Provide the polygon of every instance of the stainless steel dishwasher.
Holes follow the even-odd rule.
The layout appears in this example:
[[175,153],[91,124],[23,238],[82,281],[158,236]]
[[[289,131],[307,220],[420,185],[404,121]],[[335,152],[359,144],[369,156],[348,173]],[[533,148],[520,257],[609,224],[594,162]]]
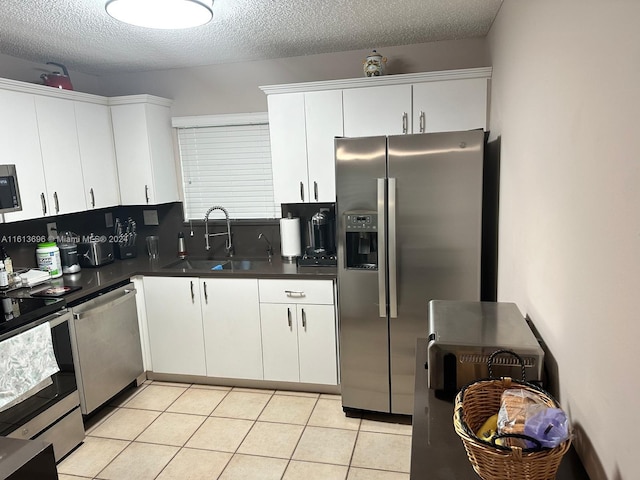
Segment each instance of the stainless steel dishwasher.
[[130,384],[138,380],[144,372],[139,328],[136,305],[136,291],[133,282],[72,307],[73,320],[70,328],[74,363],[82,414],[88,415]]

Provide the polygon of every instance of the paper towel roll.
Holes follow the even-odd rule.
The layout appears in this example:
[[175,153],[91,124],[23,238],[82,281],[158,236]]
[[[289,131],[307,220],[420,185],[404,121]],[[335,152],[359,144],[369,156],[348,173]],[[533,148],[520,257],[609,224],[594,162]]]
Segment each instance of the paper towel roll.
[[298,256],[301,256],[300,220],[299,218],[282,218],[280,221],[281,249],[281,255],[283,258],[291,260]]

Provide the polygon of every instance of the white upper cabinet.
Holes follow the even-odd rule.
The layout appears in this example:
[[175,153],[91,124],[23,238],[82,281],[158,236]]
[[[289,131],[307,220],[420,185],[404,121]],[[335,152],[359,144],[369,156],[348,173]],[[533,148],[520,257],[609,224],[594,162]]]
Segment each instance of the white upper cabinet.
[[3,163],[16,165],[23,210],[4,214],[4,221],[10,222],[121,205],[160,204],[179,200],[170,112],[171,100],[145,95],[109,98],[0,78],[0,101],[4,114],[0,120],[0,145],[6,159]]
[[342,94],[340,90],[318,92],[269,95],[268,100],[270,137],[275,201],[279,203],[312,202],[335,202],[334,136],[343,136]]
[[307,151],[307,160],[310,201],[325,202],[335,202],[336,198],[335,187],[335,138],[344,136],[343,120],[342,97],[343,92],[339,90],[326,91],[305,93],[305,116]]
[[335,160],[334,137],[358,137],[423,133],[487,128],[488,99],[487,94],[491,67],[469,69],[314,82],[259,87],[267,93],[275,201],[282,203],[311,202],[335,202]]
[[4,113],[0,116],[0,143],[2,147],[3,163],[15,164],[23,210],[4,214],[5,221],[9,222],[41,217],[45,215],[47,210],[46,187],[40,147],[34,96],[31,94],[5,90],[0,90],[0,104]]
[[109,106],[75,101],[75,108],[78,139],[80,151],[86,203],[86,209],[102,208],[120,205],[120,201],[113,136]]
[[47,192],[48,204],[51,209],[50,214],[54,215],[78,212],[86,210],[86,201],[83,186],[82,170],[76,125],[74,103],[65,99],[42,96],[35,97],[37,119]]
[[389,85],[385,86],[366,87],[350,89],[343,91],[344,113],[344,133],[346,137],[357,137],[387,135],[404,134],[411,132],[411,85]]
[[427,82],[413,85],[413,133],[422,133],[467,130],[481,128],[486,130],[487,124],[487,106],[488,80],[484,78],[473,78],[456,80]]
[[304,104],[304,94],[300,93],[273,95],[268,96],[269,129],[270,134],[274,195],[275,203],[291,203],[308,201],[309,197],[308,183],[306,135]]
[[110,98],[111,112],[116,153],[121,202],[124,205],[135,205],[158,204],[179,201],[171,125],[170,100],[145,95]]

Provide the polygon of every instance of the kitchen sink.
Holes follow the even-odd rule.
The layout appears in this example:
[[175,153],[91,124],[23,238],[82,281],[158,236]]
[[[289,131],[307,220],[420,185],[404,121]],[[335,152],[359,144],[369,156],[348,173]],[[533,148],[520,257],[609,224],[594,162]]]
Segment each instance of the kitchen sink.
[[199,271],[214,271],[218,270],[233,271],[242,271],[253,270],[267,267],[272,263],[267,259],[245,259],[223,260],[201,259],[182,259],[163,267],[165,269],[177,269]]

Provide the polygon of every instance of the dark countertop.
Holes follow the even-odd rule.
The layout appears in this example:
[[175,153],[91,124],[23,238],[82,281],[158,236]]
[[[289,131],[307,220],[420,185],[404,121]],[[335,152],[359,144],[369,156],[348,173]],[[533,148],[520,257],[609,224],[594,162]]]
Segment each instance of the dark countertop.
[[[337,272],[336,267],[299,267],[294,263],[283,262],[280,257],[273,257],[271,262],[267,262],[267,257],[255,260],[263,260],[254,264],[255,268],[212,271],[183,269],[179,268],[165,268],[179,260],[174,257],[151,259],[145,255],[131,259],[115,261],[97,268],[83,268],[75,274],[66,274],[58,278],[32,288],[23,288],[10,292],[10,296],[26,296],[54,285],[82,286],[81,289],[63,296],[68,304],[72,306],[80,300],[113,286],[127,281],[132,277],[137,275],[150,276],[205,277],[217,278],[222,277],[282,278],[319,279],[335,280]],[[212,261],[224,261],[229,259],[221,258]],[[246,260],[243,256],[232,260]]]
[[[428,339],[420,338],[417,342],[414,408],[412,436],[410,480],[464,480],[478,479],[467,457],[462,441],[455,432],[453,424],[453,402],[436,398],[433,391],[427,388],[428,375],[426,368]],[[556,478],[558,480],[584,480],[589,478],[572,446],[561,462]]]

